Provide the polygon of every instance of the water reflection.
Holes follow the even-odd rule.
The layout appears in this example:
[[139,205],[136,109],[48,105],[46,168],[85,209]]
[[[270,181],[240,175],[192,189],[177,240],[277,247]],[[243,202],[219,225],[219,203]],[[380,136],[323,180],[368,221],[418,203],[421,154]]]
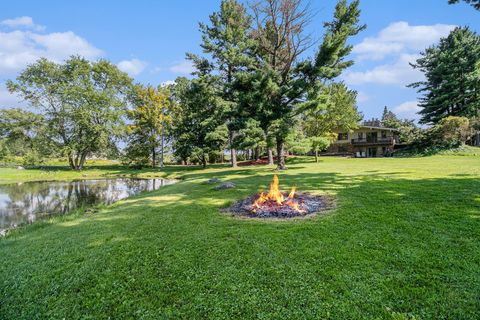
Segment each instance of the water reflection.
[[29,182],[13,184],[0,185],[0,233],[7,229],[26,223],[30,223],[40,218],[54,214],[64,214],[80,207],[86,207],[101,203],[110,204],[114,202],[145,191],[156,190],[163,186],[175,183],[175,180],[157,179],[143,179],[119,178],[117,179],[87,180],[69,181]]

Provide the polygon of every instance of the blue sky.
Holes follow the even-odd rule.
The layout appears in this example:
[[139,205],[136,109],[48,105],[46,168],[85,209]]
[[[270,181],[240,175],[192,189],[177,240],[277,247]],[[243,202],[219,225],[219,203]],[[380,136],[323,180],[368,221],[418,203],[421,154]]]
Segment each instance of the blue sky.
[[[200,34],[198,28],[198,21],[207,22],[209,14],[218,9],[220,1],[208,0],[199,1],[191,0],[163,1],[146,0],[128,1],[33,1],[16,0],[4,3],[0,12],[0,107],[14,107],[24,105],[6,91],[4,84],[5,80],[12,78],[27,64],[42,56],[59,62],[72,54],[79,54],[91,59],[106,58],[115,63],[138,81],[144,83],[159,84],[187,74],[191,71],[191,65],[183,59],[186,52],[199,53]],[[465,4],[448,5],[446,0],[362,0],[362,21],[368,25],[368,29],[350,41],[355,47],[351,57],[357,63],[341,77],[349,86],[359,92],[358,105],[366,118],[379,117],[385,104],[393,109],[402,117],[415,118],[417,95],[414,90],[404,87],[410,82],[422,79],[422,75],[408,66],[425,47],[437,42],[440,37],[446,35],[455,25],[469,25],[473,30],[480,31],[480,12]],[[320,38],[322,31],[322,23],[331,19],[336,0],[311,0],[311,8],[317,13],[308,30]],[[312,49],[307,55],[313,55]]]

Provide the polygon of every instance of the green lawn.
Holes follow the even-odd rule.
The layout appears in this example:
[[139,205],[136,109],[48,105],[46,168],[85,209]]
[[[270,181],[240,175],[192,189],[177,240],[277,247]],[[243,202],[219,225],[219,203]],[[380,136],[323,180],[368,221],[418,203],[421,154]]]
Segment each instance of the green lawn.
[[68,166],[58,166],[46,167],[43,169],[33,169],[19,170],[15,168],[0,168],[0,184],[19,182],[30,181],[66,180],[83,179],[89,179],[124,176],[141,177],[146,177],[161,176],[165,174],[158,169],[152,169],[148,168],[141,170],[136,170],[126,167],[110,165],[100,165],[87,166],[85,170],[79,171],[71,170]]
[[[290,169],[279,174],[284,189],[295,183],[301,191],[327,193],[337,197],[337,210],[312,219],[283,222],[268,222],[233,218],[219,213],[219,209],[268,185],[274,172],[271,167],[195,170],[169,168],[166,174],[184,178],[178,184],[117,203],[94,214],[75,215],[29,226],[13,232],[0,241],[0,319],[66,318],[105,319],[218,318],[296,319],[474,319],[479,317],[480,303],[480,156],[435,156],[420,158],[350,159],[322,158],[318,164],[291,158]],[[238,189],[216,191],[202,183],[211,176],[237,183]],[[132,173],[120,168],[96,168],[95,175]],[[73,177],[61,170],[62,178]],[[28,177],[29,170],[24,170],[21,177]],[[34,180],[40,173],[31,171]],[[0,177],[6,181],[3,168]]]

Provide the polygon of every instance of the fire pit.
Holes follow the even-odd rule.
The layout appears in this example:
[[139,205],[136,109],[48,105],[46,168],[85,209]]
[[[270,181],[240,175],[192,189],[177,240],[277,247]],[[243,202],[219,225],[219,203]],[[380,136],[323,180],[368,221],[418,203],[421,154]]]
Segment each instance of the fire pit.
[[296,186],[292,187],[289,193],[280,191],[279,180],[275,174],[268,193],[264,192],[249,197],[232,205],[227,211],[236,215],[261,218],[284,218],[303,217],[324,210],[331,208],[332,201],[324,196],[312,195],[305,193],[296,192]]

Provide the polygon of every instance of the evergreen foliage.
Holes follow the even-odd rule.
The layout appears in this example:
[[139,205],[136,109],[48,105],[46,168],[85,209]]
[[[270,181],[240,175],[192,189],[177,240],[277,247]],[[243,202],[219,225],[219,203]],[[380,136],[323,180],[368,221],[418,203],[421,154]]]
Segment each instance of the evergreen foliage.
[[221,89],[218,78],[207,74],[203,74],[192,80],[184,78],[177,78],[174,93],[174,98],[178,106],[175,115],[175,126],[174,131],[175,139],[174,144],[175,154],[186,163],[190,159],[192,162],[201,163],[205,168],[208,161],[208,155],[217,152],[222,151],[226,146],[228,139],[228,128],[224,121],[225,117],[224,114],[228,107],[219,93]]
[[211,57],[210,60],[205,57],[199,57],[193,54],[187,54],[188,58],[192,59],[198,70],[202,70],[217,74],[219,78],[219,95],[224,101],[223,105],[225,109],[221,112],[228,129],[229,146],[231,153],[231,163],[232,167],[237,167],[236,152],[234,145],[234,140],[236,133],[242,125],[238,114],[239,110],[235,93],[232,88],[236,73],[249,67],[253,63],[252,52],[255,44],[250,36],[251,20],[253,19],[248,14],[244,5],[235,0],[222,0],[220,7],[220,11],[210,15],[210,25],[200,23],[200,30],[202,34],[202,41],[201,45],[203,52]]
[[466,27],[457,27],[445,38],[441,39],[439,44],[426,49],[418,60],[412,66],[424,73],[426,80],[410,84],[409,87],[418,88],[419,93],[423,94],[419,104],[422,109],[419,113],[421,117],[420,122],[426,124],[435,124],[447,116],[457,116],[472,117],[478,115],[480,108],[480,36]]
[[[477,10],[480,10],[480,0],[461,0],[468,4],[472,6]],[[449,0],[448,3],[451,4],[455,4],[460,2],[460,0]]]
[[409,144],[414,142],[422,137],[422,129],[416,125],[414,120],[404,119],[399,119],[396,114],[385,106],[382,116],[381,123],[383,127],[398,129],[400,134],[399,133],[399,137],[400,143]]

